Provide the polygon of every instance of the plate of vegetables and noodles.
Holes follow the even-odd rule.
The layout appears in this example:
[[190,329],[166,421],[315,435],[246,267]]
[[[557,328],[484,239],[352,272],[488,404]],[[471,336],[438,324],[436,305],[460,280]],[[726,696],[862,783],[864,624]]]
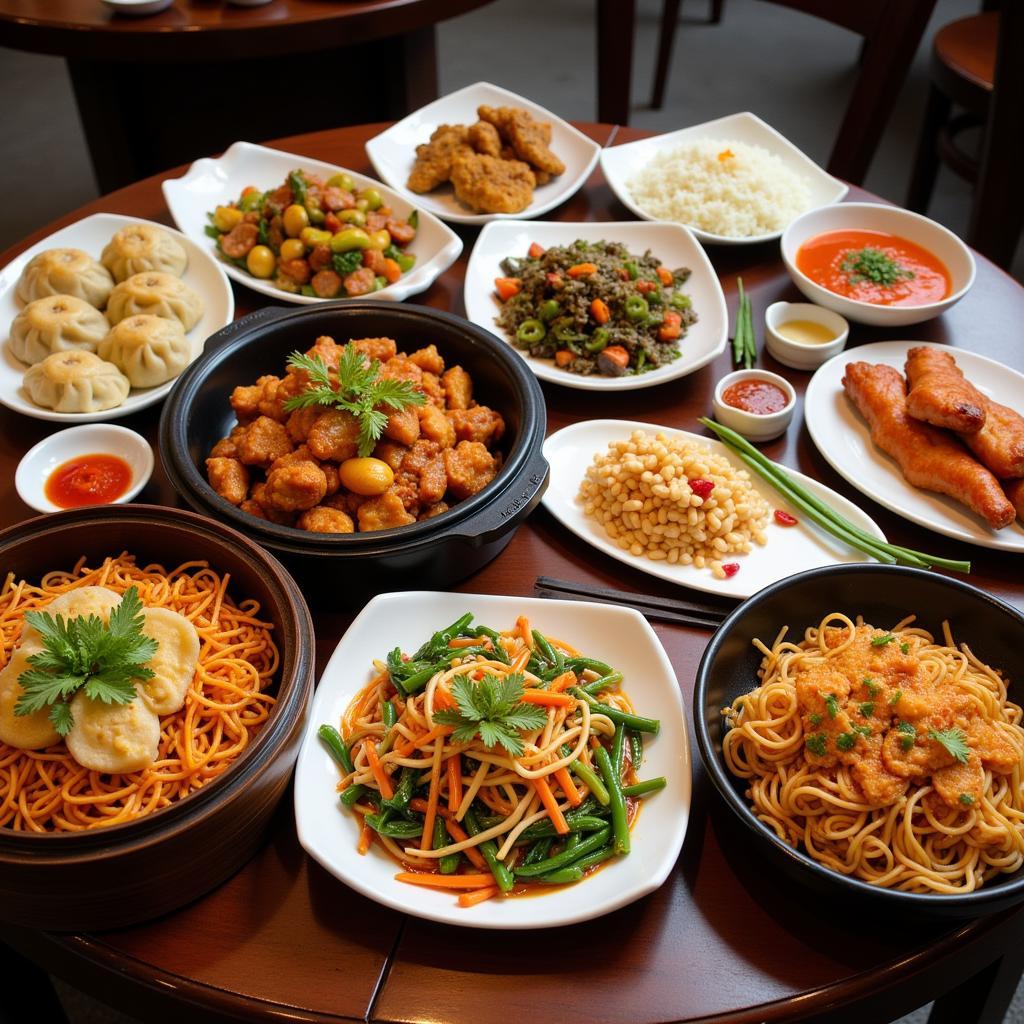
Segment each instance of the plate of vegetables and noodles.
[[464,294],[467,318],[489,330],[498,327],[539,378],[575,388],[597,390],[628,390],[658,384],[690,374],[724,352],[729,324],[722,287],[702,248],[688,229],[678,224],[625,222],[564,224],[555,222],[497,221],[485,226],[473,250],[467,270]]
[[[685,833],[690,797],[689,751],[678,685],[664,650],[644,618],[630,608],[497,596],[414,592],[379,596],[369,603],[342,640],[322,678],[300,755],[295,790],[298,831],[303,848],[334,875],[378,902],[424,918],[473,927],[512,929],[565,925],[605,914],[656,889],[672,870]],[[540,891],[542,899],[515,898]]]
[[997,667],[986,665],[983,652],[956,644],[950,622],[943,622],[939,637],[915,626],[912,614],[890,628],[880,628],[835,611],[790,640],[784,627],[771,642],[752,641],[763,655],[757,687],[722,710],[729,727],[723,742],[723,757],[731,773],[748,782],[747,796],[758,818],[794,848],[799,847],[823,866],[880,887],[918,893],[957,894],[971,892],[1001,874],[1014,872],[1024,864],[1024,792],[1020,781],[1024,760],[1022,708],[1007,697],[1007,681]]
[[441,222],[372,178],[318,161],[239,141],[218,158],[197,160],[182,178],[164,181],[163,193],[177,225],[194,241],[215,252],[229,278],[281,301],[303,304],[372,294],[376,298],[400,301],[426,289],[459,256],[463,242]]
[[0,826],[17,831],[72,832],[124,824],[169,807],[217,779],[236,762],[271,714],[275,701],[271,689],[280,659],[270,623],[262,620],[256,600],[239,600],[228,591],[230,581],[200,561],[169,569],[156,565],[141,566],[126,552],[90,566],[83,559],[69,571],[51,571],[38,584],[7,575],[0,597],[4,665],[0,676]]

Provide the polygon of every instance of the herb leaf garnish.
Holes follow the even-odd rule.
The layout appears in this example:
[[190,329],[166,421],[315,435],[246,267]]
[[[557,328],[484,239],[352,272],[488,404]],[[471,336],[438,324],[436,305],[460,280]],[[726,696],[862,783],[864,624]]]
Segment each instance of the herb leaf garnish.
[[525,749],[518,731],[539,729],[547,722],[547,713],[539,707],[521,702],[524,689],[524,675],[516,673],[502,679],[488,672],[478,684],[464,675],[452,681],[451,691],[459,709],[438,711],[432,715],[435,722],[456,727],[451,737],[456,742],[470,742],[477,734],[486,746],[500,745],[513,757],[521,755]]
[[929,737],[942,745],[952,757],[961,763],[967,763],[969,756],[969,748],[966,735],[961,729],[955,727],[950,729],[941,731],[929,730]]
[[288,360],[289,367],[307,373],[310,383],[306,390],[284,402],[285,412],[317,405],[334,407],[351,413],[359,423],[359,456],[368,457],[387,426],[388,415],[377,406],[385,406],[399,412],[410,406],[419,406],[425,404],[426,396],[409,381],[381,378],[379,360],[369,361],[351,345],[346,345],[339,361],[336,381],[321,357],[293,352]]
[[870,246],[859,250],[847,252],[840,263],[840,270],[848,276],[849,283],[855,285],[864,282],[869,282],[886,287],[890,286],[901,280],[914,279],[914,272],[904,267],[895,259],[879,249]]
[[24,691],[15,704],[15,715],[28,715],[50,706],[49,719],[60,736],[67,735],[74,723],[68,700],[81,688],[89,699],[107,703],[128,704],[138,696],[134,681],[151,679],[154,673],[145,665],[157,652],[158,642],[143,633],[143,606],[133,586],[125,592],[119,605],[112,610],[107,626],[95,615],[68,618],[32,611],[25,614],[25,623],[39,632],[44,648],[28,658],[29,669],[20,675],[19,682]]

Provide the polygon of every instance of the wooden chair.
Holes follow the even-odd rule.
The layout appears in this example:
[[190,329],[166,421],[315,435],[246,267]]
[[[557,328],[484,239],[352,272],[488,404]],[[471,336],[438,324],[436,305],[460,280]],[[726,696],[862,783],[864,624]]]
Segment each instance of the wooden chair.
[[[827,166],[829,172],[851,183],[862,184],[886,125],[895,99],[903,83],[935,4],[937,0],[767,0],[815,16],[861,35],[864,40],[858,76]],[[672,44],[681,0],[664,0],[662,13],[652,106],[660,107],[670,64]]]

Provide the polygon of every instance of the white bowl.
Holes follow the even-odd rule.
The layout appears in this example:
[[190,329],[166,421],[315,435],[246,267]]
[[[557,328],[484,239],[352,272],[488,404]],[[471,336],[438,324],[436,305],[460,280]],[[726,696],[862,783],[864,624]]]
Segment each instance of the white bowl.
[[[669,150],[703,139],[726,139],[759,146],[778,156],[786,167],[804,179],[809,191],[811,209],[839,202],[848,192],[848,185],[827,173],[777,131],[752,113],[743,112],[673,132],[601,150],[601,169],[618,199],[635,215],[646,220],[659,220],[633,202],[627,183],[660,151]],[[755,244],[779,238],[783,229],[755,236],[741,237],[719,235],[687,224],[701,242],[725,245]]]
[[[848,338],[849,326],[846,320],[836,312],[811,303],[791,303],[782,301],[771,304],[765,312],[765,346],[772,357],[784,365],[798,370],[814,370],[844,349]],[[795,341],[778,333],[777,328],[781,325],[794,320],[803,320],[823,325],[833,333],[833,338],[830,342],[808,344]]]
[[500,336],[504,334],[494,321],[501,308],[494,291],[494,279],[503,275],[499,265],[506,256],[525,257],[532,241],[545,247],[570,245],[577,240],[619,242],[638,255],[648,250],[668,268],[688,267],[692,274],[682,289],[691,299],[698,318],[679,343],[680,357],[656,369],[634,376],[613,377],[573,374],[554,365],[554,360],[529,356],[523,349],[517,349],[538,378],[572,388],[597,391],[624,391],[656,385],[688,375],[712,361],[724,351],[727,341],[728,313],[719,279],[704,251],[691,232],[681,225],[659,222],[570,223],[547,221],[495,221],[483,228],[472,251],[466,273],[464,295],[467,319]]
[[154,457],[151,447],[144,437],[130,429],[112,424],[89,424],[72,427],[55,433],[45,438],[29,450],[20,461],[15,474],[15,487],[22,500],[33,509],[43,513],[62,511],[62,507],[54,504],[45,495],[45,485],[52,472],[68,460],[85,455],[102,454],[118,456],[127,462],[132,472],[130,484],[124,494],[114,500],[113,504],[126,503],[136,497],[149,480],[154,466]]
[[[758,369],[745,369],[729,373],[718,382],[713,395],[713,408],[717,421],[742,435],[751,441],[758,442],[770,440],[780,436],[788,427],[793,415],[796,399],[794,388],[786,379],[769,371]],[[787,395],[787,402],[783,409],[769,414],[753,414],[724,403],[722,396],[725,390],[734,383],[752,379],[768,381],[778,387]]]
[[164,180],[162,189],[168,208],[181,231],[210,254],[233,280],[282,303],[300,304],[345,301],[291,293],[279,289],[269,280],[257,279],[221,257],[216,243],[206,235],[207,213],[219,205],[238,198],[243,188],[252,185],[262,188],[272,188],[282,184],[289,172],[298,168],[327,177],[343,171],[351,175],[359,189],[376,188],[400,217],[406,217],[416,208],[419,212],[419,227],[407,250],[416,256],[416,266],[395,283],[372,294],[372,299],[400,301],[425,291],[458,257],[462,250],[462,240],[413,198],[412,204],[374,179],[324,162],[245,142],[236,142],[218,158],[204,158],[193,163],[181,178]]
[[[526,219],[541,216],[565,201],[578,191],[594,168],[601,150],[598,144],[555,114],[522,96],[486,82],[478,82],[441,98],[412,113],[366,143],[366,152],[378,175],[409,202],[448,222],[478,225],[501,219]],[[566,171],[535,189],[533,200],[526,209],[514,214],[474,214],[456,199],[450,185],[443,185],[429,193],[418,195],[406,189],[406,183],[415,161],[417,145],[426,143],[434,130],[442,124],[472,124],[478,120],[477,109],[480,105],[517,107],[525,110],[538,120],[552,125],[551,150],[565,163]]]
[[132,16],[144,16],[158,13],[171,6],[173,0],[103,0],[104,4],[112,10],[120,14]]
[[[894,327],[920,323],[940,315],[962,298],[973,284],[976,271],[974,258],[969,248],[951,231],[927,217],[894,206],[850,202],[810,211],[795,219],[783,233],[781,243],[782,258],[795,285],[811,301],[839,313],[849,320],[873,326]],[[951,294],[941,301],[914,306],[884,306],[852,299],[834,293],[812,281],[796,267],[797,252],[806,241],[822,233],[844,229],[887,232],[920,245],[942,261],[951,276]]]

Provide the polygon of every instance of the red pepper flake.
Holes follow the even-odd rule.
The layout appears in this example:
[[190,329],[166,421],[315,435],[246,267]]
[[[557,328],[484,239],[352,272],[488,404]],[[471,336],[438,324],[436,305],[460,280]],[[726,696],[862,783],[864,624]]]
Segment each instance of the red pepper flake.
[[782,526],[787,527],[798,525],[798,519],[787,512],[777,508],[774,512],[774,517],[777,523]]
[[709,480],[701,478],[688,480],[692,492],[705,501],[710,496],[713,491],[715,486],[713,482]]
[[740,567],[739,563],[728,563],[721,566],[726,577],[730,578],[733,576],[739,571]]

